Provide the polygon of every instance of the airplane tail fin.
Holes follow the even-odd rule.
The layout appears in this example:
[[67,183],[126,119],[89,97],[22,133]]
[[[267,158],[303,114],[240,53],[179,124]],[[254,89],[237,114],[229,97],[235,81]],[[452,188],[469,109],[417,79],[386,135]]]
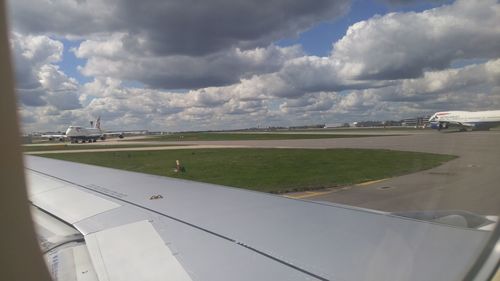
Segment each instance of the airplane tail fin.
[[100,130],[101,130],[100,120],[100,116],[99,116],[96,121],[96,128]]

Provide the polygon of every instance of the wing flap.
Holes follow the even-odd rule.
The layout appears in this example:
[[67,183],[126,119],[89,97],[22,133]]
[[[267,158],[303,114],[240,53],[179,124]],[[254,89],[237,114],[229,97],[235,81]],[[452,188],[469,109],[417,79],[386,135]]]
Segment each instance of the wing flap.
[[59,188],[64,187],[65,183],[61,181],[55,181],[53,178],[31,172],[26,175],[27,183],[27,187],[29,199],[37,195],[47,191]]
[[30,172],[29,181],[29,198],[34,205],[71,224],[109,210],[119,207],[120,205],[116,203],[79,189],[75,186],[69,183],[40,175],[34,174],[34,172]]
[[92,265],[85,245],[79,245],[72,247],[65,247],[51,251],[45,256],[46,263],[49,265],[49,269],[54,280],[56,281],[60,280],[69,281],[99,281]]
[[100,281],[129,280],[169,280],[190,281],[191,279],[183,267],[165,244],[152,225],[147,221],[141,221],[132,223],[90,234],[85,237],[86,242],[90,255]]

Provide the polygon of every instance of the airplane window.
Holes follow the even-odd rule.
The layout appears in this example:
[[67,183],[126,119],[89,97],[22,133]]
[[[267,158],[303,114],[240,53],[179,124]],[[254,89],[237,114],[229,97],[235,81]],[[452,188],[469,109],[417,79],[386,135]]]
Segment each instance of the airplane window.
[[7,0],[9,46],[12,58],[28,198],[40,247],[53,278],[65,274],[76,280],[138,280],[174,274],[184,280],[489,280],[498,266],[500,198],[498,187],[500,145],[500,59],[499,48],[500,4],[497,0],[465,1],[342,0],[336,1],[281,0],[261,1],[235,0],[201,1],[156,0],[136,1],[58,0],[49,1]]

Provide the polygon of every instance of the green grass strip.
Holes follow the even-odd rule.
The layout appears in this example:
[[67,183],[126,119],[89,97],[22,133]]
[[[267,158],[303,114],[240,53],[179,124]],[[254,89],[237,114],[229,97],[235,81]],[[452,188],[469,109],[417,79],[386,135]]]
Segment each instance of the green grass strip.
[[[146,173],[224,185],[266,192],[279,193],[294,191],[300,191],[342,186],[403,175],[435,167],[455,158],[457,156],[424,153],[383,150],[357,149],[194,149],[181,150],[140,151],[85,153],[72,154],[68,153],[42,155],[46,157]],[[180,160],[186,171],[182,173],[174,173],[175,160]]]
[[170,146],[177,146],[179,145],[167,144],[163,144],[159,145],[155,144],[128,144],[106,145],[79,144],[71,144],[61,143],[63,144],[45,145],[23,145],[23,152],[50,151],[76,150],[99,149],[122,148],[134,148],[147,147]]

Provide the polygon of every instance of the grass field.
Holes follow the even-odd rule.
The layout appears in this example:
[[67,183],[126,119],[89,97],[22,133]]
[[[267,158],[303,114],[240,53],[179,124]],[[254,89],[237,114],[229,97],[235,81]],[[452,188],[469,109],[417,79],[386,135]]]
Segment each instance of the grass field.
[[48,151],[71,150],[75,150],[98,149],[121,148],[134,148],[143,147],[174,146],[175,145],[168,144],[157,145],[151,144],[152,145],[144,144],[129,144],[109,145],[75,144],[66,144],[62,144],[50,145],[23,145],[23,152]]
[[369,135],[351,134],[353,135],[345,134],[308,134],[302,133],[298,134],[288,133],[176,133],[174,134],[156,136],[144,139],[144,141],[215,141],[238,140],[277,140],[300,139],[313,139],[336,138],[354,138],[365,137],[388,136],[395,136],[393,135]]
[[[457,156],[384,150],[354,149],[329,149],[323,150],[301,149],[207,149],[191,150],[185,149],[168,151],[138,151],[116,152],[47,154],[42,156],[53,158],[127,170],[224,185],[274,193],[309,190],[348,185],[374,180],[392,177],[432,168],[455,158]],[[177,158],[186,168],[185,173],[174,173],[174,169]]]

